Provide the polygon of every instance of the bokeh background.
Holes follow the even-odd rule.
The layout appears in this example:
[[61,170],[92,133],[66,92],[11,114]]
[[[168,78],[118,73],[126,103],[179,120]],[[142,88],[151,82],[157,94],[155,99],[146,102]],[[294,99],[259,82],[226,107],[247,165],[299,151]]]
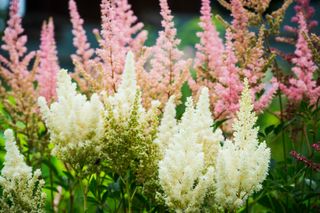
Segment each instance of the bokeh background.
[[[35,50],[39,47],[40,37],[40,30],[43,21],[53,17],[55,25],[55,31],[60,63],[61,67],[72,69],[72,65],[70,56],[75,50],[72,44],[71,24],[69,20],[68,0],[20,0],[21,9],[20,11],[23,18],[23,26],[28,37],[28,49]],[[186,50],[190,54],[192,54],[194,45],[198,40],[195,33],[200,30],[198,23],[200,12],[201,0],[167,0],[175,17],[175,21],[178,32],[178,36],[181,40],[181,48]],[[149,32],[149,38],[146,45],[151,45],[155,42],[159,30],[161,30],[161,24],[160,9],[158,0],[129,0],[135,13],[141,22],[145,23],[145,27]],[[76,0],[80,14],[85,21],[85,27],[90,41],[93,47],[98,46],[92,31],[95,28],[99,28],[100,22],[100,0]],[[8,17],[8,5],[10,0],[0,0],[0,30],[1,36]],[[215,15],[219,14],[226,20],[230,20],[230,13],[218,3],[217,0],[211,0],[212,8]],[[313,19],[320,20],[320,0],[311,0],[311,4],[316,8],[316,13]],[[285,44],[281,44],[271,41],[272,45],[284,51],[292,52],[294,48]],[[272,0],[270,7],[266,12],[272,11],[278,8],[282,5],[283,0]],[[294,12],[292,4],[287,12],[284,24],[290,24],[290,18]],[[223,37],[224,30],[219,21],[215,21],[216,25]],[[319,27],[315,29],[319,33],[320,29]],[[290,36],[284,32],[283,35]]]

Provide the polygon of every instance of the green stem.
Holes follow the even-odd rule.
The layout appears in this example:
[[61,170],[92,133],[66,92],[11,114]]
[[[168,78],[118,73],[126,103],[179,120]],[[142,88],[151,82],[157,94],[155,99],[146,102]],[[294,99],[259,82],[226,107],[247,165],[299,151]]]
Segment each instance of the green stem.
[[81,189],[83,193],[83,206],[84,212],[87,212],[87,197],[88,191],[87,186],[84,182],[83,180],[79,179]]
[[51,167],[49,167],[50,182],[50,187],[51,187],[50,191],[51,195],[51,204],[53,210],[54,208],[54,200],[53,185],[53,175]]
[[246,203],[246,213],[249,213],[249,203],[247,198]]
[[125,184],[126,188],[127,199],[128,203],[128,213],[131,213],[132,211],[132,204],[131,193],[129,181],[127,180]]
[[73,208],[74,198],[73,191],[72,187],[69,188],[70,198],[70,212],[73,212]]
[[[312,168],[310,169],[309,178],[309,190],[312,190]],[[309,213],[310,211],[311,204],[310,206],[311,202],[311,198],[309,196],[308,203],[308,209],[307,207],[308,211]]]
[[132,213],[132,202],[135,192],[135,190],[132,194],[131,191],[130,177],[129,173],[125,179],[124,179],[121,177],[120,177],[125,186],[125,200],[127,200],[128,208],[127,212],[125,209],[125,212]]
[[[285,139],[284,131],[282,129],[281,133],[282,141],[283,150],[283,154],[285,169],[285,179],[287,182],[288,177],[287,172],[287,152],[286,148]],[[280,107],[280,114],[281,112],[280,117],[282,125],[284,123],[283,114],[283,106],[281,94],[279,93],[278,95]]]

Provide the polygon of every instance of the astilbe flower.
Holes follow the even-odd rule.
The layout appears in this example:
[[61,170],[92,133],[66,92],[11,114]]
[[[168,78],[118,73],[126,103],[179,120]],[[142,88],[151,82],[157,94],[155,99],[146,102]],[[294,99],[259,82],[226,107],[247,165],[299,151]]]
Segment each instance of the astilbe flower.
[[317,84],[313,77],[314,74],[317,67],[313,62],[312,53],[308,46],[308,43],[304,35],[304,34],[308,34],[307,26],[304,15],[301,12],[298,17],[299,17],[299,31],[298,40],[296,46],[295,55],[292,59],[293,66],[292,70],[295,76],[289,79],[288,85],[280,84],[280,88],[283,92],[288,98],[290,100],[294,102],[298,102],[305,98],[307,98],[310,102],[312,104],[316,103],[320,95],[320,88]]
[[82,91],[87,91],[88,89],[88,82],[83,79],[83,75],[87,73],[92,73],[90,59],[91,59],[95,51],[91,48],[87,38],[86,33],[83,27],[84,22],[82,18],[80,16],[77,9],[77,6],[74,0],[70,0],[69,3],[70,18],[73,28],[72,33],[74,36],[73,40],[73,44],[76,48],[77,49],[75,54],[71,55],[72,60],[76,64],[75,68],[75,72],[73,75],[73,77],[77,82]]
[[[15,130],[17,132],[25,134],[28,138],[29,145],[37,136],[38,128],[37,123],[38,121],[36,100],[37,96],[37,92],[34,86],[35,76],[38,64],[36,61],[32,70],[28,70],[31,60],[35,57],[35,52],[32,51],[28,53],[26,47],[27,37],[23,34],[24,30],[21,25],[21,18],[18,13],[19,7],[19,0],[12,0],[11,2],[9,14],[8,25],[5,30],[2,38],[3,42],[1,47],[3,51],[8,53],[8,59],[1,55],[0,56],[0,63],[1,61],[0,70],[1,80],[0,95],[2,104],[10,116],[10,120],[5,118],[5,123]],[[16,125],[20,122],[25,123],[25,129]],[[7,85],[9,89],[6,88]]]
[[[267,9],[269,5],[271,0],[240,0],[241,4],[247,8],[254,11],[255,13],[259,13],[256,15],[261,15]],[[228,9],[230,9],[232,7],[231,4],[224,0],[219,0],[217,1],[221,3],[220,4]],[[252,15],[254,15],[253,13]]]
[[269,30],[270,33],[275,34],[279,34],[280,32],[280,27],[284,19],[285,14],[290,5],[292,4],[293,0],[285,0],[281,7],[270,14],[268,14],[265,16],[266,20],[270,27]]
[[118,27],[122,29],[122,36],[121,38],[122,42],[121,42],[124,46],[128,45],[133,52],[138,56],[142,54],[144,48],[144,44],[147,38],[147,31],[142,29],[144,27],[143,23],[139,22],[137,18],[134,14],[131,8],[131,6],[128,2],[128,0],[118,0],[120,1],[115,1],[117,12],[117,14],[119,21],[117,22],[119,26]]
[[203,31],[196,34],[200,38],[200,42],[195,46],[197,50],[194,65],[195,70],[196,68],[196,80],[189,79],[189,84],[194,94],[197,94],[201,86],[206,86],[210,91],[212,103],[214,99],[214,94],[213,90],[214,86],[214,82],[221,71],[221,67],[223,66],[223,58],[224,46],[222,40],[219,35],[212,21],[212,16],[210,4],[210,0],[202,0],[201,15],[199,24]]
[[268,8],[271,0],[241,0],[242,4],[247,7],[250,8],[254,9],[257,12],[261,14]]
[[[230,29],[227,30],[226,35],[226,48],[225,48],[223,65],[221,74],[218,78],[214,86],[214,91],[216,96],[216,100],[213,105],[215,116],[221,118],[233,118],[236,112],[239,108],[239,102],[243,85],[241,79],[246,78],[248,79],[254,96],[254,107],[256,112],[262,112],[270,103],[274,94],[278,88],[278,84],[274,79],[270,82],[264,82],[265,74],[265,68],[268,64],[270,59],[265,59],[263,45],[263,32],[264,28],[262,28],[257,39],[255,46],[251,47],[251,50],[247,53],[248,57],[245,64],[241,64],[236,56],[232,33]],[[259,93],[261,97],[257,97]]]
[[103,139],[103,157],[110,163],[112,171],[125,178],[128,172],[134,175],[135,178],[139,184],[154,180],[157,169],[157,161],[159,153],[157,147],[153,142],[155,137],[158,124],[157,111],[159,103],[154,102],[150,110],[146,111],[141,102],[141,94],[139,89],[137,86],[134,56],[131,51],[127,54],[125,67],[119,87],[118,91],[112,96],[107,96],[105,99],[105,131]]
[[266,142],[258,143],[258,127],[254,127],[257,117],[253,111],[254,107],[252,101],[251,90],[250,92],[247,80],[245,80],[244,87],[241,98],[239,111],[237,113],[237,117],[233,125],[234,134],[233,135],[233,141],[227,140],[219,152],[217,157],[215,177],[216,185],[216,191],[215,198],[217,203],[226,209],[231,210],[235,210],[242,206],[250,195],[255,192],[261,190],[262,184],[266,177],[268,172],[270,157],[270,149],[266,147]]
[[[297,38],[299,35],[299,15],[301,12],[304,16],[308,31],[310,31],[310,30],[318,25],[317,21],[312,19],[313,16],[315,12],[315,8],[310,5],[310,0],[295,0],[296,4],[294,7],[296,14],[291,18],[291,22],[298,25],[298,27],[286,25],[284,26],[284,30],[295,35],[295,37],[294,38],[290,37],[286,37],[280,36],[276,37],[276,41],[292,45],[295,45],[297,42]],[[294,56],[294,54],[290,53],[285,53],[277,49],[273,48],[272,50],[290,63],[291,61]]]
[[56,82],[57,74],[60,68],[59,67],[56,47],[56,43],[54,37],[54,27],[53,20],[49,19],[48,23],[44,23],[42,27],[41,37],[41,41],[39,53],[39,71],[36,76],[38,83],[39,91],[39,95],[45,97],[48,102],[53,101],[56,97]]
[[[312,162],[314,161],[310,160],[306,157],[302,155],[295,151],[291,151],[290,153],[292,157],[306,165],[308,167],[315,171],[320,171],[320,163]],[[315,150],[319,152],[320,150],[319,144],[313,144],[313,146],[312,146]]]
[[230,30],[227,30],[226,35],[226,43],[224,65],[223,71],[219,77],[219,81],[216,83],[214,88],[215,90],[217,100],[214,104],[214,112],[216,117],[233,117],[234,113],[238,110],[239,106],[239,94],[241,94],[242,88],[242,83],[239,76],[240,70],[236,65],[237,63],[237,59],[234,52],[234,44],[232,43],[232,39]]
[[101,5],[101,14],[102,20],[101,27],[101,31],[95,30],[94,32],[98,39],[99,47],[94,51],[91,49],[83,28],[83,21],[78,14],[75,2],[70,0],[69,5],[71,19],[73,26],[74,44],[77,49],[77,54],[72,56],[76,66],[76,73],[75,78],[84,92],[97,91],[97,92],[105,90],[112,94],[112,93],[116,92],[125,61],[125,56],[129,49],[132,49],[136,54],[138,59],[144,52],[144,43],[147,38],[147,32],[142,30],[144,24],[137,22],[137,18],[133,13],[127,0],[121,0],[117,1],[113,0],[102,0]]
[[24,161],[24,157],[20,153],[16,144],[13,131],[11,129],[7,129],[4,133],[6,141],[5,144],[5,149],[7,153],[5,157],[4,166],[1,171],[0,181],[0,185],[3,191],[0,197],[0,212],[30,212],[32,213],[45,212],[44,209],[46,194],[41,191],[45,183],[41,178],[41,172],[38,168],[33,174],[32,172],[32,168],[27,165]]
[[243,6],[240,0],[232,0],[231,3],[231,15],[233,18],[231,27],[232,29],[232,40],[233,38],[235,52],[238,58],[239,62],[244,64],[247,58],[248,50],[250,50],[250,45],[254,36],[254,33],[249,31],[249,16],[247,12]]
[[163,155],[159,165],[159,177],[161,186],[164,192],[165,203],[168,207],[173,209],[177,212],[194,212],[200,208],[208,191],[213,185],[213,174],[216,157],[220,147],[220,141],[224,141],[220,128],[213,133],[212,127],[213,121],[211,117],[208,89],[204,88],[201,92],[196,108],[194,108],[192,98],[189,97],[186,104],[186,110],[180,122],[175,121],[174,104],[174,96],[171,96],[166,106],[161,124],[159,128],[159,132],[155,141],[161,148]]
[[[299,15],[301,12],[304,16],[306,21],[308,31],[309,30],[310,30],[318,25],[318,23],[316,20],[312,20],[312,18],[315,12],[315,8],[310,5],[310,0],[295,0],[296,4],[294,7],[294,9],[296,12],[295,17],[294,15],[291,19],[291,22],[296,23],[299,25],[300,20]],[[286,31],[298,34],[299,33],[299,29],[291,26],[285,25],[284,28]]]
[[191,64],[191,60],[183,60],[183,52],[178,49],[178,45],[180,44],[180,40],[176,38],[177,32],[173,22],[173,17],[168,5],[167,0],[160,0],[161,15],[163,19],[162,22],[163,31],[159,32],[159,36],[153,49],[153,57],[150,61],[151,67],[150,71],[143,71],[139,83],[142,87],[143,95],[143,101],[145,106],[150,106],[151,101],[155,99],[159,100],[162,103],[166,103],[171,95],[175,95],[176,100],[180,100],[181,94],[180,90],[183,84],[189,78],[189,69]]
[[[266,72],[271,65],[274,56],[265,54],[264,44],[265,34],[265,27],[261,25],[258,36],[249,30],[250,24],[250,13],[245,9],[240,0],[232,0],[231,3],[226,3],[226,7],[231,10],[233,18],[232,23],[227,29],[225,46],[221,41],[210,20],[210,6],[208,1],[203,1],[201,24],[205,31],[200,34],[200,44],[197,44],[198,51],[196,61],[196,67],[207,68],[197,70],[197,76],[195,80],[189,80],[189,83],[195,95],[197,89],[201,86],[208,86],[210,90],[211,100],[211,107],[214,113],[215,119],[229,119],[224,125],[224,129],[228,130],[228,125],[235,116],[236,111],[239,109],[239,102],[243,85],[242,79],[246,78],[249,80],[249,84],[253,91],[255,111],[262,112],[270,103],[274,95],[278,88],[278,84],[273,78],[270,82],[266,80]],[[207,65],[210,55],[210,61],[211,65]]]
[[306,39],[307,37],[308,45],[309,47],[312,52],[314,62],[318,67],[320,64],[320,36],[317,35],[313,33],[310,34],[312,35],[306,35],[305,33]]
[[101,139],[104,133],[103,122],[103,105],[97,94],[93,94],[90,100],[87,100],[86,96],[76,92],[76,84],[72,83],[71,79],[66,70],[62,70],[58,73],[57,90],[57,101],[52,103],[49,108],[44,97],[40,97],[38,101],[41,111],[43,117],[50,134],[50,140],[54,145],[52,153],[64,162],[70,164],[77,172],[85,174],[96,167],[91,166],[97,161],[101,155]]
[[273,54],[269,57],[265,56],[264,41],[265,37],[265,29],[263,25],[259,32],[258,38],[256,38],[255,45],[251,47],[251,49],[248,53],[248,57],[246,61],[242,72],[245,78],[247,78],[251,89],[255,95],[260,94],[260,97],[255,99],[254,106],[255,111],[259,113],[263,111],[269,105],[272,100],[273,96],[276,92],[278,90],[279,84],[277,83],[275,78],[272,78],[271,81],[264,82],[266,75],[267,68],[271,68],[269,63],[272,62],[274,58]]

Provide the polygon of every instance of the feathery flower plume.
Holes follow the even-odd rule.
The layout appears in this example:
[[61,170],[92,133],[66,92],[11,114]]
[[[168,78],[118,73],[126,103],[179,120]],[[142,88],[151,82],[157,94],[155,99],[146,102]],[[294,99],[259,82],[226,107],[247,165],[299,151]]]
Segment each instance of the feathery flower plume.
[[149,72],[145,71],[142,75],[142,79],[140,83],[142,87],[144,105],[148,107],[152,100],[158,100],[162,103],[166,103],[171,95],[175,95],[176,100],[180,100],[181,94],[180,90],[184,82],[188,79],[191,60],[183,60],[183,52],[178,49],[178,45],[180,44],[180,40],[175,37],[177,33],[173,21],[173,17],[168,5],[167,0],[160,0],[161,14],[163,18],[162,23],[164,30],[160,32],[156,44],[153,48],[154,57],[150,61],[151,65],[151,69]]
[[[296,4],[294,7],[294,9],[296,12],[295,17],[294,15],[291,19],[291,22],[296,23],[299,25],[299,14],[301,13],[304,15],[307,26],[307,29],[310,30],[318,25],[318,21],[314,20],[312,20],[312,18],[315,12],[315,8],[310,5],[310,0],[295,0]],[[291,26],[285,25],[284,28],[286,31],[298,34],[299,33],[299,29]]]
[[122,177],[125,178],[129,170],[134,176],[138,183],[144,183],[151,180],[156,177],[158,153],[157,146],[153,143],[156,133],[156,129],[158,125],[157,110],[159,104],[155,102],[149,111],[146,111],[141,102],[141,94],[137,86],[134,56],[131,51],[127,54],[125,67],[118,90],[113,96],[107,96],[105,100],[105,106],[106,110],[105,115],[105,131],[103,139],[104,140],[103,151],[105,159],[111,163],[113,171]]
[[171,137],[175,134],[177,126],[176,113],[176,111],[175,98],[173,94],[169,99],[164,108],[164,112],[162,116],[161,122],[158,128],[156,139],[154,141],[159,147],[159,149],[162,155],[163,155],[169,144]]
[[236,65],[238,61],[235,55],[234,45],[232,42],[232,38],[231,31],[227,29],[226,36],[226,42],[224,66],[225,66],[222,73],[219,78],[219,81],[215,85],[215,92],[217,100],[214,105],[214,112],[216,117],[233,117],[234,113],[238,110],[239,106],[239,94],[241,94],[242,88],[242,83],[239,76],[240,70]]
[[71,79],[66,70],[62,70],[58,73],[57,90],[57,101],[51,104],[50,109],[48,106],[44,97],[40,97],[38,101],[43,117],[50,134],[50,139],[54,146],[52,153],[64,162],[69,164],[78,172],[87,172],[82,170],[85,164],[90,169],[89,165],[93,165],[99,157],[101,153],[101,145],[100,141],[104,133],[103,124],[103,106],[97,94],[93,94],[90,100],[87,100],[86,96],[76,93],[76,84],[72,83]]
[[233,17],[232,24],[232,39],[234,40],[234,44],[235,52],[238,58],[239,62],[244,64],[246,60],[247,52],[249,49],[251,41],[254,36],[254,33],[249,31],[249,15],[248,13],[243,6],[240,0],[232,0],[231,3],[231,16]]
[[248,79],[251,86],[252,84],[252,91],[255,96],[262,93],[262,97],[254,99],[255,112],[260,112],[267,107],[270,103],[274,94],[278,88],[278,83],[273,81],[270,83],[263,83],[263,78],[265,77],[264,68],[267,61],[263,57],[263,51],[262,36],[260,35],[255,46],[250,50],[250,57],[247,58],[247,63],[246,67],[237,67],[238,60],[235,54],[234,45],[232,41],[232,32],[228,29],[226,33],[226,42],[224,65],[222,72],[217,81],[214,89],[216,96],[216,100],[213,105],[214,107],[214,112],[216,117],[225,118],[233,118],[236,112],[239,108],[239,102],[243,86],[241,80],[244,77]]
[[[21,25],[21,18],[18,13],[19,7],[19,0],[12,0],[10,5],[9,18],[7,24],[8,25],[5,30],[2,38],[3,42],[2,48],[4,52],[7,52],[8,58],[0,55],[0,74],[1,78],[0,97],[5,109],[9,114],[10,118],[4,117],[5,125],[9,125],[10,128],[14,129],[17,133],[21,133],[27,136],[29,149],[33,149],[37,146],[42,144],[39,143],[32,143],[38,139],[38,121],[40,120],[37,114],[37,106],[36,102],[38,91],[37,93],[34,83],[38,66],[38,60],[36,59],[31,71],[28,70],[31,60],[35,57],[35,52],[32,51],[28,53],[26,46],[27,38]],[[24,127],[17,125],[20,122],[24,123]],[[18,144],[20,147],[20,142],[18,139]]]
[[[308,159],[304,156],[295,151],[291,151],[290,153],[292,157],[306,165],[308,167],[315,171],[320,172],[320,163],[313,162],[313,161]],[[317,151],[319,152],[319,144],[317,147],[317,144],[313,144],[313,148]]]
[[60,68],[59,67],[57,54],[56,45],[54,37],[54,27],[53,20],[49,19],[48,23],[44,23],[42,27],[41,37],[41,41],[39,53],[39,58],[40,62],[39,67],[39,71],[36,76],[37,78],[39,89],[39,95],[45,97],[48,102],[53,101],[56,97],[56,82],[57,74]]
[[74,36],[73,41],[73,45],[77,48],[76,53],[71,56],[73,61],[76,65],[75,68],[75,72],[73,76],[73,77],[77,82],[82,91],[87,91],[88,87],[87,82],[83,79],[83,75],[85,75],[85,73],[90,73],[92,72],[92,68],[90,63],[90,59],[91,59],[95,51],[91,48],[87,38],[86,33],[83,27],[84,22],[82,18],[80,16],[77,9],[77,6],[74,0],[69,0],[69,9],[70,13],[71,21],[73,28],[72,32]]
[[271,0],[249,0],[251,1],[245,0],[241,0],[242,5],[246,6],[245,7],[254,9],[257,13],[262,14],[267,9],[269,5]]
[[4,167],[2,169],[0,179],[0,185],[3,189],[2,194],[0,197],[0,212],[44,212],[44,208],[46,196],[47,195],[41,191],[45,183],[40,177],[42,172],[39,169],[32,173],[32,168],[26,165],[23,155],[21,155],[16,144],[13,131],[11,129],[7,129],[4,133],[6,141],[5,148],[7,153],[5,157]]
[[[241,4],[247,8],[250,9],[254,10],[254,11],[259,14],[256,15],[261,15],[268,7],[270,3],[271,0],[240,0]],[[231,9],[232,6],[230,5],[233,3],[229,3],[225,0],[218,0],[219,3],[223,6],[228,9]],[[252,15],[254,15],[253,12]]]
[[261,94],[260,98],[255,100],[254,104],[254,108],[256,112],[260,113],[269,105],[272,100],[273,96],[278,89],[278,84],[274,78],[269,82],[262,82],[265,77],[266,73],[265,74],[266,69],[270,66],[270,62],[275,57],[272,55],[268,58],[265,57],[264,41],[265,37],[265,29],[263,25],[260,29],[258,37],[255,44],[248,53],[248,56],[246,60],[246,64],[242,72],[245,78],[247,78],[249,83],[250,87],[254,94]]
[[143,23],[137,21],[137,17],[134,14],[131,8],[131,6],[128,2],[128,0],[120,0],[116,2],[117,18],[119,19],[118,24],[120,29],[122,29],[122,42],[121,42],[123,46],[128,46],[137,56],[141,55],[144,47],[143,47],[148,35],[146,30],[142,30],[144,26]]
[[190,79],[189,84],[192,89],[194,94],[197,93],[201,86],[205,86],[211,90],[209,94],[213,94],[214,83],[213,83],[221,72],[221,68],[223,65],[223,58],[224,46],[222,40],[219,35],[212,21],[212,16],[210,4],[210,0],[202,0],[201,15],[199,24],[203,31],[196,34],[200,39],[200,43],[196,44],[196,49],[197,49],[194,67],[195,67],[196,71],[196,80]]
[[[137,17],[134,15],[130,5],[127,0],[121,0],[117,1],[113,0],[102,0],[101,5],[101,14],[102,20],[100,32],[94,31],[98,40],[99,48],[94,51],[90,48],[90,45],[87,41],[83,27],[83,21],[78,14],[74,0],[69,1],[70,14],[72,18],[74,39],[74,44],[78,50],[77,51],[77,55],[73,55],[73,59],[75,63],[78,74],[75,78],[84,92],[94,91],[99,92],[104,90],[111,94],[116,93],[125,62],[125,55],[131,48],[136,54],[137,59],[144,58],[144,43],[147,38],[147,32],[142,30],[143,24],[137,21]],[[140,63],[145,63],[141,61]]]
[[117,87],[123,68],[126,49],[123,45],[124,36],[122,30],[119,25],[117,18],[117,12],[116,8],[115,1],[111,0],[102,0],[101,4],[102,28],[100,34],[101,37],[98,41],[100,47],[96,51],[96,53],[99,57],[100,63],[99,67],[101,72],[98,77],[99,83],[99,89],[107,90],[109,93],[113,93],[117,91]]
[[[174,108],[174,97],[170,97],[169,102],[167,103],[157,138],[154,143],[159,144],[163,154],[162,159],[159,163],[159,175],[160,183],[164,192],[164,196],[167,206],[177,211],[193,212],[201,207],[208,189],[212,188],[213,184],[213,174],[216,157],[220,147],[220,141],[223,141],[222,131],[219,128],[214,134],[211,127],[213,123],[211,116],[208,89],[203,87],[196,107],[195,109],[191,96],[187,99],[186,110],[180,122],[175,121],[173,110]],[[168,124],[167,129],[163,128]],[[170,129],[171,125],[175,128]]]
[[232,26],[227,30],[226,37],[226,47],[224,52],[221,73],[218,77],[214,85],[214,89],[215,99],[212,103],[216,117],[223,118],[233,118],[238,109],[242,88],[242,83],[240,79],[247,78],[252,89],[254,97],[258,96],[259,93],[261,98],[255,98],[254,101],[255,111],[260,112],[267,107],[270,103],[274,94],[278,88],[278,83],[273,80],[270,82],[264,82],[266,71],[273,59],[272,55],[267,58],[264,50],[265,28],[262,26],[257,36],[252,32],[249,31],[249,17],[240,0],[232,0],[230,5],[233,17]]
[[216,191],[215,198],[218,204],[229,210],[235,210],[242,206],[250,195],[255,192],[261,190],[262,184],[266,177],[268,172],[270,157],[270,149],[266,147],[266,142],[259,143],[258,138],[258,128],[254,126],[256,122],[257,118],[253,111],[254,107],[252,101],[251,91],[249,90],[248,81],[245,79],[243,92],[241,98],[239,111],[237,113],[237,117],[233,125],[234,134],[233,135],[233,141],[226,141],[219,152],[217,157],[215,178],[216,184]]
[[293,73],[294,73],[295,77],[290,78],[288,86],[280,82],[280,89],[287,95],[290,100],[294,102],[300,102],[303,98],[307,98],[310,102],[312,104],[316,102],[320,96],[320,88],[317,84],[315,80],[313,80],[313,76],[315,71],[318,67],[313,63],[312,53],[308,46],[308,43],[304,35],[304,34],[308,34],[308,30],[306,22],[304,15],[301,13],[298,15],[299,19],[299,29],[298,40],[296,46],[295,55],[291,62],[295,65],[292,69]]

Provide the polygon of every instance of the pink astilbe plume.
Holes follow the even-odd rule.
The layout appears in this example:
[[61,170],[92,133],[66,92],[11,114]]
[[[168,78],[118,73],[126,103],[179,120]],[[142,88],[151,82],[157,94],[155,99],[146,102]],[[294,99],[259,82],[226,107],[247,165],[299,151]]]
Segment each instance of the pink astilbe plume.
[[216,118],[232,118],[235,114],[239,108],[239,101],[243,86],[240,77],[239,72],[240,74],[240,68],[236,66],[238,61],[236,56],[235,56],[233,43],[232,42],[232,34],[229,28],[226,33],[226,46],[224,54],[225,54],[224,66],[222,70],[223,71],[219,77],[219,81],[216,83],[214,88],[217,100],[214,104],[214,113]]
[[194,94],[197,94],[200,87],[205,86],[210,89],[211,99],[212,99],[214,83],[213,83],[219,74],[220,74],[223,63],[223,58],[224,46],[223,42],[218,33],[212,21],[212,16],[210,4],[210,0],[202,0],[201,15],[199,24],[203,31],[196,34],[200,39],[200,43],[196,44],[196,50],[197,50],[195,59],[194,64],[196,71],[196,80],[190,79],[189,84]]
[[[317,26],[318,26],[318,21],[312,19],[313,16],[315,12],[315,8],[310,5],[310,0],[295,0],[296,4],[293,9],[297,12],[296,13],[291,19],[291,22],[297,24],[298,24],[298,27],[291,26],[287,25],[284,26],[284,30],[298,36],[299,32],[299,14],[302,13],[304,16],[308,31]],[[279,36],[280,37],[276,37],[276,41],[286,43],[291,45],[295,45],[296,41],[296,38],[283,37]],[[294,56],[294,54],[290,54],[284,53],[279,50],[275,49],[272,50],[275,52],[279,55],[286,60],[290,62]]]
[[295,76],[289,79],[289,85],[280,84],[280,88],[288,98],[290,100],[294,102],[298,102],[305,98],[309,100],[311,104],[315,103],[318,99],[320,95],[320,87],[316,83],[316,82],[313,78],[314,73],[317,67],[313,61],[312,57],[312,53],[308,46],[308,43],[305,38],[304,33],[307,34],[308,32],[307,24],[303,13],[298,14],[299,22],[299,29],[298,40],[296,46],[295,55],[292,60],[293,66],[292,70]]
[[151,100],[156,99],[165,104],[171,95],[175,95],[177,101],[181,96],[181,92],[180,90],[184,82],[188,79],[189,73],[189,68],[191,64],[191,60],[183,60],[183,52],[178,49],[178,45],[180,44],[180,40],[176,38],[176,29],[174,26],[173,17],[168,5],[167,0],[160,0],[161,14],[163,18],[162,22],[163,31],[159,32],[159,36],[153,49],[153,57],[150,62],[151,64],[151,68],[150,72],[144,71],[139,81],[143,91],[143,101],[146,106],[150,106]]
[[234,39],[234,46],[239,62],[242,63],[246,60],[247,54],[251,41],[252,37],[254,37],[254,33],[250,32],[248,28],[249,26],[249,15],[245,9],[244,8],[240,0],[232,0],[231,3],[231,15],[233,18],[232,22],[232,26],[231,26],[233,31],[232,36],[233,41]]
[[[2,39],[4,44],[0,47],[8,53],[8,59],[1,55],[0,57],[1,65],[1,76],[5,82],[11,89],[9,92],[1,91],[1,96],[5,99],[2,101],[6,102],[6,97],[13,95],[16,99],[17,105],[21,104],[22,105],[32,102],[35,95],[35,91],[33,86],[33,82],[35,77],[35,72],[28,72],[28,66],[35,55],[35,52],[31,52],[27,54],[26,41],[27,43],[27,37],[23,34],[24,30],[21,25],[21,18],[18,14],[19,7],[18,0],[12,0],[10,7],[8,25],[4,32]],[[35,108],[29,110],[33,111]],[[21,103],[25,101],[27,103]]]
[[76,65],[75,70],[73,77],[77,82],[82,90],[84,91],[88,90],[88,86],[87,83],[82,77],[84,73],[91,73],[92,68],[90,64],[90,60],[94,54],[94,50],[91,48],[87,38],[86,33],[83,27],[84,22],[82,18],[80,16],[77,9],[77,6],[74,0],[70,0],[69,3],[69,9],[70,13],[71,21],[73,28],[72,32],[74,36],[73,41],[73,45],[77,48],[76,53],[71,56],[73,61]]
[[[26,47],[27,37],[23,34],[24,30],[21,25],[21,18],[18,13],[19,9],[19,0],[12,0],[11,2],[8,22],[2,38],[3,42],[2,49],[7,52],[8,58],[0,55],[0,74],[2,79],[0,90],[0,94],[1,102],[8,113],[10,117],[0,115],[4,121],[0,124],[12,128],[17,133],[25,135],[27,138],[27,142],[30,150],[40,150],[35,147],[40,147],[45,145],[45,143],[34,143],[39,141],[38,128],[38,124],[41,118],[38,116],[37,97],[38,93],[34,85],[36,74],[38,67],[38,60],[36,59],[34,64],[32,70],[27,70],[30,64],[35,55],[34,51],[27,53]],[[17,141],[18,145],[21,146],[20,141]],[[29,154],[27,160],[30,164]],[[19,123],[23,123],[23,125],[18,125]]]
[[[291,22],[299,24],[299,14],[302,13],[305,17],[305,18],[307,25],[308,30],[309,30],[317,26],[318,24],[319,23],[315,20],[312,20],[312,18],[315,12],[315,8],[310,5],[310,0],[295,0],[296,4],[294,7],[295,12],[296,10],[296,15],[291,18]],[[289,32],[298,33],[298,28],[297,28],[290,26],[286,25],[285,24],[284,29]]]
[[252,92],[256,95],[257,94],[261,94],[261,97],[254,102],[254,108],[256,112],[262,112],[270,103],[279,86],[274,77],[269,83],[264,83],[263,80],[265,77],[265,68],[268,63],[269,65],[269,60],[273,60],[272,57],[268,58],[264,57],[265,52],[264,45],[264,34],[265,30],[264,26],[262,26],[255,44],[248,52],[246,61],[245,65],[243,69],[243,75],[247,78],[249,83],[251,87]]
[[74,0],[70,0],[69,7],[73,27],[74,41],[74,45],[77,49],[76,54],[72,56],[76,66],[76,72],[79,73],[75,77],[82,91],[87,92],[94,90],[95,91],[100,91],[105,90],[112,94],[116,91],[124,67],[125,55],[131,49],[135,54],[138,61],[140,56],[144,59],[143,55],[144,51],[144,43],[147,38],[147,32],[142,30],[143,24],[137,21],[137,17],[134,15],[130,5],[127,0],[102,0],[101,5],[101,16],[102,20],[101,27],[101,31],[95,30],[94,32],[98,39],[99,47],[94,52],[90,47],[83,26],[83,21],[80,17],[75,4]]
[[140,22],[138,22],[138,20],[131,8],[131,6],[128,2],[128,0],[117,0],[116,3],[117,15],[119,22],[118,22],[120,30],[122,28],[123,35],[122,40],[123,38],[122,45],[126,46],[128,45],[135,54],[138,55],[142,54],[144,44],[147,39],[148,34],[146,30],[143,30],[144,25]]
[[122,71],[124,64],[124,59],[127,49],[124,42],[126,38],[125,33],[127,33],[122,31],[125,27],[121,28],[117,18],[117,14],[116,5],[113,0],[102,0],[101,4],[102,28],[100,33],[101,37],[99,40],[99,47],[96,51],[99,58],[99,68],[101,73],[98,77],[100,82],[100,89],[105,89],[111,93],[116,91],[117,87]]
[[12,88],[19,88],[19,84],[18,80],[23,80],[23,79],[27,80],[30,75],[29,74],[27,67],[30,62],[35,56],[35,52],[31,52],[27,54],[27,50],[26,45],[27,39],[26,35],[23,35],[24,30],[21,25],[22,20],[20,16],[18,15],[19,5],[18,6],[19,0],[12,0],[10,7],[9,17],[10,17],[7,23],[8,25],[4,32],[2,39],[4,43],[1,47],[4,51],[8,52],[9,57],[7,60],[4,56],[0,56],[0,61],[6,66],[1,68],[1,72],[2,76]]
[[[303,155],[293,150],[293,151],[290,152],[291,156],[297,160],[298,161],[302,162],[306,166],[317,172],[320,172],[320,163],[317,163],[309,159]],[[312,147],[316,150],[314,151],[319,152],[320,150],[320,146],[318,142],[317,144],[313,144]]]
[[56,95],[56,84],[57,74],[60,68],[58,62],[55,38],[54,37],[54,26],[53,21],[51,18],[48,22],[43,24],[41,35],[41,41],[39,53],[39,59],[40,63],[39,67],[39,71],[36,76],[37,78],[39,90],[39,95],[45,97],[48,103],[55,99]]

